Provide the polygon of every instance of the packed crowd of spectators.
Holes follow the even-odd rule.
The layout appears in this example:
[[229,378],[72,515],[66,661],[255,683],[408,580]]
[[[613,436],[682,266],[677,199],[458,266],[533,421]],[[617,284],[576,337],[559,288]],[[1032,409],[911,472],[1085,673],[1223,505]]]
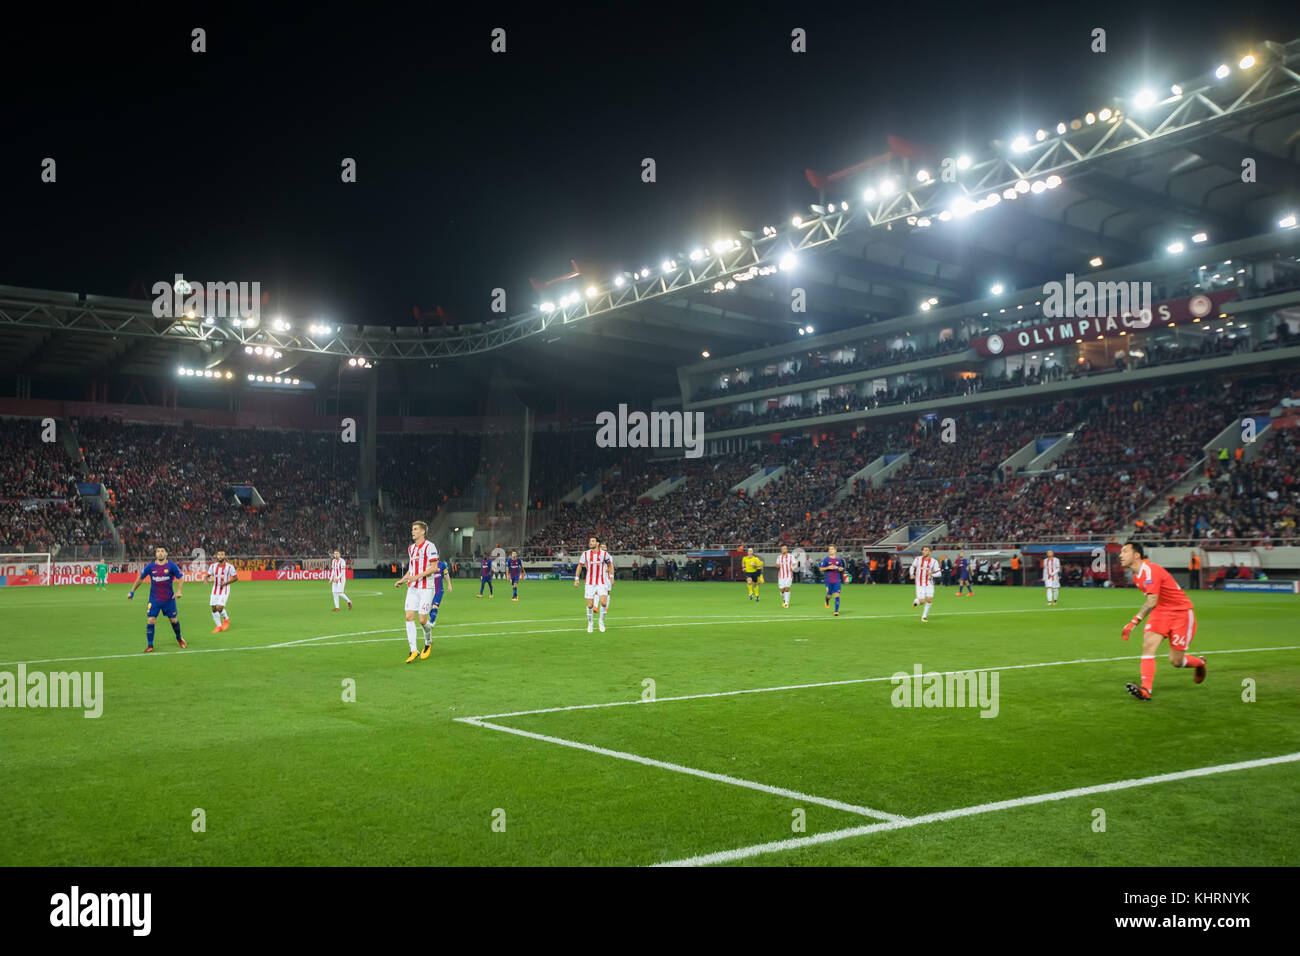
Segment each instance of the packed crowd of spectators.
[[102,514],[81,499],[76,486],[79,474],[60,441],[46,442],[42,440],[44,427],[38,419],[5,419],[0,434],[0,551],[59,552],[102,543],[107,533]]
[[[1300,389],[1300,372],[1171,385],[1119,388],[1041,404],[1020,403],[856,426],[858,430],[764,445],[721,457],[652,459],[648,449],[597,449],[589,429],[535,435],[530,483],[537,491],[527,549],[581,551],[593,532],[617,552],[660,552],[748,543],[822,546],[829,541],[876,541],[905,521],[944,521],[950,526],[946,543],[1022,541],[1047,536],[1112,534],[1155,505],[1200,458],[1206,443],[1245,413],[1265,410]],[[360,448],[330,433],[133,424],[93,418],[74,423],[89,479],[108,488],[110,512],[131,557],[162,544],[177,554],[223,547],[232,554],[295,555],[361,551],[366,542],[362,510],[354,503]],[[60,445],[40,442],[36,429],[8,428],[0,436],[0,550],[51,550],[103,541],[106,525],[76,494],[78,470]],[[1255,461],[1216,461],[1202,488],[1178,501],[1144,532],[1160,537],[1276,538],[1294,531],[1297,495],[1295,433],[1283,433]],[[404,551],[413,514],[431,522],[444,505],[469,500],[462,489],[494,478],[489,446],[473,435],[383,435],[379,442],[379,483],[388,496],[380,541],[392,554]],[[1072,443],[1039,474],[999,475],[999,464],[1035,438],[1074,431]],[[880,488],[849,486],[850,477],[881,454],[909,455]],[[557,499],[585,478],[603,481],[602,492],[584,503],[561,505]],[[752,473],[784,467],[782,472],[749,493],[732,490]],[[266,505],[238,503],[233,487],[253,485]],[[646,492],[667,478],[684,478],[682,485],[653,501]]]
[[1144,536],[1156,540],[1193,539],[1208,541],[1225,539],[1265,545],[1279,539],[1295,538],[1297,518],[1300,514],[1300,437],[1294,428],[1283,431],[1266,444],[1253,461],[1221,460],[1212,457],[1207,464],[1205,478],[1191,493],[1171,503],[1169,510],[1149,526]]
[[[363,514],[354,502],[358,461],[357,444],[341,442],[339,434],[126,423],[108,419],[87,419],[73,423],[92,480],[102,482],[110,492],[109,510],[129,556],[140,556],[159,544],[182,556],[199,547],[211,554],[221,547],[231,553],[273,555],[326,554],[335,547],[354,554],[364,538]],[[233,486],[253,486],[266,504],[255,506],[236,503]]]
[[[677,464],[674,473],[688,475],[687,485],[652,503],[634,499],[668,473],[644,464],[631,494],[618,478],[610,482],[611,492],[568,511],[532,537],[530,546],[585,548],[585,535],[595,532],[610,546],[628,550],[731,546],[744,543],[821,546],[830,541],[876,541],[906,521],[948,523],[947,547],[973,542],[1019,542],[1053,536],[1114,534],[1155,503],[1202,456],[1204,445],[1247,410],[1266,406],[1300,387],[1300,376],[1277,375],[1118,390],[1039,405],[1020,405],[955,412],[949,427],[940,416],[863,428],[852,438],[764,448],[741,455]],[[998,475],[1000,463],[1036,438],[1074,431],[1070,446],[1039,474]],[[910,454],[881,487],[846,488],[849,477],[885,452]],[[760,465],[786,464],[786,473],[748,497],[729,489]],[[1277,473],[1243,487],[1243,495],[1266,494],[1294,470],[1292,459],[1278,454]],[[1293,509],[1278,514],[1274,523],[1293,521]],[[848,492],[838,503],[832,500],[842,488]]]

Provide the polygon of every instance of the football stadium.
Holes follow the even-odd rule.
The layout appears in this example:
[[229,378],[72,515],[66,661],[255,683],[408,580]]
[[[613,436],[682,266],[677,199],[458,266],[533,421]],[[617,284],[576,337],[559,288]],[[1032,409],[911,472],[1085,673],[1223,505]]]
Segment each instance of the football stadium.
[[[422,161],[372,145],[390,131],[364,127],[304,158],[326,133],[305,128],[293,163],[220,124],[139,174],[191,192],[175,206],[114,193],[92,119],[82,138],[24,136],[0,292],[0,865],[32,869],[73,897],[38,901],[50,927],[111,925],[92,897],[128,867],[136,888],[165,892],[161,868],[362,867],[784,867],[993,868],[988,893],[1022,867],[1124,873],[1089,899],[1089,921],[1113,927],[1129,914],[1249,928],[1248,879],[1300,861],[1300,206],[1300,28],[1150,35],[1133,15],[1098,33],[1076,25],[1054,73],[1040,48],[1021,73],[979,73],[980,109],[938,96],[925,122],[887,111],[748,158],[717,203],[681,180],[686,157],[731,155],[720,141],[679,145],[667,112],[573,144],[586,186],[541,183],[557,157],[430,156],[440,177],[390,203],[378,180],[418,181]],[[474,57],[449,65],[469,80],[520,52],[504,85],[535,74],[534,25],[473,28]],[[158,55],[193,76],[204,109],[217,109],[228,31],[184,29],[181,49]],[[775,17],[767,58],[814,71],[821,32]],[[239,88],[277,113],[289,69]],[[413,268],[398,250],[413,228],[442,259]],[[234,186],[219,182],[231,151],[264,165]],[[794,122],[801,109],[775,95],[771,121]],[[523,96],[555,97],[562,70]],[[472,190],[505,192],[475,216]],[[254,65],[269,51],[250,38],[238,54]],[[864,92],[836,79],[833,107]],[[290,183],[311,162],[322,167],[310,187]],[[387,30],[355,40],[376,56]],[[539,221],[569,199],[583,212]],[[519,121],[538,132],[562,114]]]

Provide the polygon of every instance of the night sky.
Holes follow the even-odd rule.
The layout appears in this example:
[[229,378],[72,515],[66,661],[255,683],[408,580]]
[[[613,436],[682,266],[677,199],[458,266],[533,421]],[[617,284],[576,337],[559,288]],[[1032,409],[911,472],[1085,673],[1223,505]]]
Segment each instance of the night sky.
[[[1259,40],[1300,36],[1300,16],[1288,4],[1224,3],[1197,13],[1193,4],[1120,4],[876,5],[636,4],[620,10],[539,5],[524,13],[491,2],[416,14],[364,5],[311,5],[292,15],[219,3],[205,12],[147,15],[128,5],[99,20],[73,19],[50,6],[8,38],[4,68],[0,283],[121,296],[182,271],[191,280],[261,281],[277,314],[345,323],[409,324],[412,306],[442,305],[466,323],[487,319],[490,289],[505,287],[512,315],[539,301],[526,280],[567,273],[569,260],[634,270],[730,230],[784,220],[817,197],[803,177],[806,166],[830,172],[883,151],[889,132],[948,153],[962,146],[982,155],[988,142],[1071,117],[1145,84],[1185,80]],[[1107,28],[1109,53],[1089,52],[1090,30]],[[206,27],[208,53],[188,52],[193,26]],[[358,184],[340,183],[342,158],[358,160]],[[792,28],[807,30],[809,53],[790,53]],[[40,161],[57,159],[58,183],[40,183]],[[490,30],[507,29],[507,53],[490,53]],[[642,157],[657,160],[658,183],[640,182]]]

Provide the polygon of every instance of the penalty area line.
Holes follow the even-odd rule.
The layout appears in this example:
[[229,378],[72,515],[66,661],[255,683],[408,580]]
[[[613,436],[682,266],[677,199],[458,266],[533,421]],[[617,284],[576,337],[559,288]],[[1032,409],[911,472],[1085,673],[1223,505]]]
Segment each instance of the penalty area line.
[[[894,680],[894,675],[848,679],[694,694],[552,707],[502,713],[479,715],[465,720],[486,720],[570,711],[650,704],[817,688],[846,686]],[[964,668],[945,671],[926,671],[922,676],[944,676],[961,674],[1063,666],[1077,664],[1108,663],[1136,660],[1137,654],[1097,659],[1081,659],[994,666]],[[1300,650],[1300,645],[1202,651],[1205,655],[1237,654],[1259,652]],[[915,675],[907,673],[909,680]]]
[[678,867],[701,866],[729,863],[764,855],[835,842],[879,832],[896,830],[1021,807],[1104,793],[1300,761],[1300,752],[1277,756],[1199,768],[994,802],[796,838],[754,845],[654,864],[658,867]]
[[454,718],[458,722],[571,748],[722,783],[784,797],[890,822],[903,822],[905,818],[867,807],[855,805],[832,799],[819,797],[784,788],[772,786],[731,776],[693,768],[682,765],[566,739],[537,733],[488,722],[478,718]]

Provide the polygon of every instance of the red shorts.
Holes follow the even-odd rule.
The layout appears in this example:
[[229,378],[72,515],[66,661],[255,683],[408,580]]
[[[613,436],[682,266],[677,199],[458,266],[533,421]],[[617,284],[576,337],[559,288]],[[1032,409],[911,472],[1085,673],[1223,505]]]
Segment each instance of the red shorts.
[[1190,608],[1182,610],[1162,610],[1157,608],[1149,617],[1144,628],[1144,632],[1153,632],[1168,638],[1172,648],[1187,650],[1196,632],[1196,621],[1194,610]]

